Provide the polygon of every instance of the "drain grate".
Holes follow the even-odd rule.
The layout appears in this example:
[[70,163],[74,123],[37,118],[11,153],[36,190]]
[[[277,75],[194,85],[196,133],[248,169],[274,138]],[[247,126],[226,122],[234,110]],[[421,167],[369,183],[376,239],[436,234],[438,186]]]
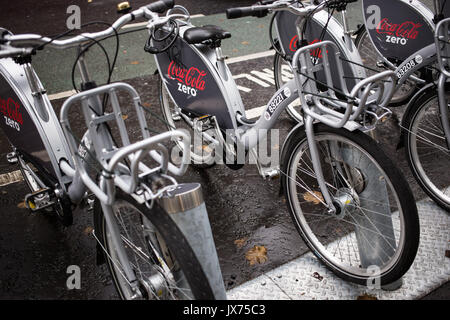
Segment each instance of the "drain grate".
[[450,215],[436,205],[430,200],[424,200],[417,203],[421,226],[421,239],[419,249],[414,263],[403,279],[403,286],[396,291],[370,290],[366,287],[352,284],[344,281],[337,277],[331,272],[311,253],[305,255],[295,260],[270,271],[227,292],[228,299],[237,300],[249,300],[274,299],[285,300],[289,299],[300,300],[355,300],[364,295],[369,295],[380,300],[394,299],[405,300],[421,298],[450,280],[450,260],[446,256],[450,239]]

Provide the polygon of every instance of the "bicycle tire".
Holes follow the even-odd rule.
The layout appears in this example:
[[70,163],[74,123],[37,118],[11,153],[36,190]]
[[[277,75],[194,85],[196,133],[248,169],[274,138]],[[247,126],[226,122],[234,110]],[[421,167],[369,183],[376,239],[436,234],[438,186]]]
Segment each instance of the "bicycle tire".
[[[380,274],[380,284],[384,285],[392,283],[398,280],[408,271],[414,260],[418,249],[420,232],[417,209],[413,195],[405,179],[401,173],[373,139],[359,131],[354,132],[350,132],[344,129],[335,129],[322,124],[315,124],[314,129],[316,138],[326,134],[334,135],[353,142],[368,153],[377,163],[381,169],[385,172],[396,194],[401,207],[404,223],[404,238],[400,248],[398,248],[397,257],[392,263],[388,269]],[[285,194],[290,215],[300,235],[310,249],[323,264],[330,270],[339,277],[347,281],[362,285],[366,285],[370,279],[369,275],[352,274],[341,265],[337,265],[333,259],[329,258],[321,248],[319,239],[308,234],[307,228],[310,228],[305,223],[301,224],[301,220],[295,211],[295,206],[292,199],[293,193],[290,189],[289,180],[286,174],[289,174],[292,165],[293,157],[298,148],[307,141],[305,130],[299,130],[291,135],[284,149],[282,157],[282,172],[287,173],[282,175],[281,183]]]
[[[116,203],[123,202],[130,205],[144,215],[156,229],[159,234],[170,251],[170,255],[178,265],[184,275],[189,286],[194,299],[203,300],[213,300],[214,296],[213,291],[205,274],[193,250],[180,230],[167,213],[156,203],[150,211],[144,204],[139,204],[129,195],[118,190],[116,197]],[[125,299],[125,294],[119,283],[120,274],[118,274],[110,258],[112,253],[108,244],[106,225],[105,221],[99,200],[96,199],[94,205],[94,217],[96,234],[102,247],[104,248],[103,253],[115,286],[121,299]]]
[[[416,122],[419,121],[419,115],[426,113],[431,116],[432,114],[425,109],[434,99],[438,99],[437,90],[427,90],[424,94],[419,97],[413,104],[409,106],[405,114],[405,118],[403,122],[404,132],[406,135],[406,143],[405,147],[406,157],[410,168],[416,180],[423,190],[434,202],[447,211],[450,212],[450,197],[445,198],[445,194],[439,195],[436,190],[436,186],[425,171],[422,164],[416,161],[420,161],[419,156],[417,153],[417,149],[415,135]],[[437,172],[433,175],[442,179],[442,174],[448,173],[448,167],[444,167],[444,172]],[[434,162],[433,166],[436,168],[438,166]]]

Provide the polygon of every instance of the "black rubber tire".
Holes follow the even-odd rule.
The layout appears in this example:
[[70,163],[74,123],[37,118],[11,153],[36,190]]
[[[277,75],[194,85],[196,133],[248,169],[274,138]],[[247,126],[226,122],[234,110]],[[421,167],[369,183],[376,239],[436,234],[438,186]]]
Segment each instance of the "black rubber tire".
[[427,103],[433,99],[437,98],[437,90],[427,90],[424,94],[419,97],[414,103],[409,106],[404,118],[403,122],[405,138],[405,147],[406,157],[410,168],[416,180],[426,194],[438,205],[446,211],[450,212],[450,204],[445,202],[434,193],[424,181],[419,173],[416,165],[413,159],[411,147],[412,127],[413,127],[418,115],[421,110]]
[[[342,136],[352,141],[370,154],[390,179],[393,187],[398,196],[401,208],[404,214],[405,226],[405,244],[400,255],[398,260],[392,268],[380,276],[381,285],[390,284],[401,278],[409,269],[414,261],[418,249],[420,232],[418,215],[414,197],[405,178],[399,170],[379,146],[377,142],[365,134],[359,131],[351,132],[345,129],[337,129],[329,127],[323,124],[315,124],[314,129],[315,135],[326,134],[333,134]],[[290,201],[289,196],[288,180],[285,175],[282,175],[281,182],[291,217],[298,231],[302,238],[311,250],[326,267],[339,277],[347,281],[362,285],[367,285],[367,278],[356,277],[342,271],[318,254],[314,246],[300,227]],[[307,138],[305,130],[300,129],[289,138],[283,152],[281,160],[282,166],[282,172],[287,173],[291,165],[292,157],[300,144]]]
[[[411,97],[412,97],[417,93],[420,88],[418,86],[413,90],[411,91],[409,95],[401,99],[396,99],[394,93],[394,96],[389,104],[389,106],[393,107],[397,107],[402,106],[409,101]],[[357,36],[354,42],[356,47],[359,51],[359,46],[362,40],[367,36],[367,31],[366,29],[363,25],[358,31]],[[376,68],[376,66],[367,66],[372,68]]]
[[[115,198],[129,203],[142,212],[145,216],[153,224],[164,240],[171,253],[172,257],[178,262],[196,300],[215,300],[213,291],[197,257],[184,236],[181,231],[167,213],[156,203],[150,211],[144,204],[139,204],[130,196],[118,190]],[[94,203],[94,222],[96,235],[104,248],[108,248],[105,239],[105,221],[99,200],[97,198]],[[123,295],[118,285],[115,272],[107,254],[102,250],[106,262],[120,297],[123,299]]]

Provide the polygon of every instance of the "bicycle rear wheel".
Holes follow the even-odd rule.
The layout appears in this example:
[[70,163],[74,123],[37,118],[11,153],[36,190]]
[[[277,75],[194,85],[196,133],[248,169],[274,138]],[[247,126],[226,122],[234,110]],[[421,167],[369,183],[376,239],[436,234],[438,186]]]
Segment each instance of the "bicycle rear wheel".
[[[190,118],[187,114],[183,114],[181,109],[174,103],[161,78],[160,77],[159,83],[160,107],[165,120],[168,130],[185,129],[191,134],[191,160],[193,165],[199,168],[203,168],[203,169],[211,167],[215,165],[215,155],[214,148],[209,147],[209,142],[204,139],[203,135],[194,129],[194,119]],[[213,132],[208,132],[213,136],[216,134]],[[182,150],[181,146],[178,146],[179,150]]]
[[[405,151],[409,165],[416,179],[426,193],[440,206],[450,212],[450,170],[449,172],[450,156],[449,141],[447,141],[444,131],[442,121],[446,121],[450,124],[450,118],[443,120],[439,106],[437,92],[432,90],[418,99],[410,108],[405,117],[403,129],[406,131],[407,138]],[[449,98],[447,98],[447,104],[448,114],[450,114]]]
[[[155,203],[153,209],[149,210],[145,205],[138,203],[130,196],[118,191],[113,209],[125,250],[139,284],[141,294],[139,298],[155,300],[166,299],[200,299],[213,300],[214,296],[208,280],[194,252],[180,230],[166,212]],[[97,198],[94,205],[95,229],[96,237],[102,247],[107,264],[117,290],[121,299],[134,299],[131,287],[124,275],[123,269],[118,261],[117,254],[98,199]]]
[[328,190],[333,199],[337,209],[336,213],[330,213],[323,198],[313,167],[305,130],[300,130],[291,137],[283,155],[282,182],[291,216],[300,234],[313,253],[334,273],[345,280],[364,285],[371,279],[379,275],[380,285],[393,283],[404,275],[413,263],[419,244],[419,222],[414,198],[403,176],[378,146],[376,142],[361,132],[350,132],[344,129],[334,129],[318,123],[315,127],[315,138],[319,151],[319,156]]

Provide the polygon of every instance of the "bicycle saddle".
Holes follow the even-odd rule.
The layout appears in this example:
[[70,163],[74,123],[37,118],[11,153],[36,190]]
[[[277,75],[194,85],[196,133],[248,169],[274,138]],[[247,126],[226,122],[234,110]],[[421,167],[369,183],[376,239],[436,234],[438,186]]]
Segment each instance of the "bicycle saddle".
[[229,38],[231,38],[231,33],[225,30],[220,27],[213,25],[206,25],[202,27],[194,27],[185,31],[184,35],[184,39],[190,44],[198,44],[208,40],[210,40],[214,42]]

